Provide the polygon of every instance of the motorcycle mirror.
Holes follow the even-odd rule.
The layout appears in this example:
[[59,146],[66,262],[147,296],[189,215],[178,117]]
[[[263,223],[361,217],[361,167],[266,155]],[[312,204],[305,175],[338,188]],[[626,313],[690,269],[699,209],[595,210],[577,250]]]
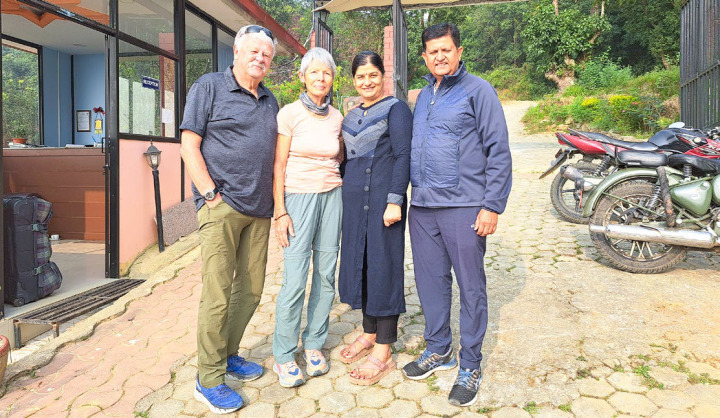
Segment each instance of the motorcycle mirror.
[[678,129],[683,128],[686,126],[684,122],[678,121],[679,122],[675,122],[669,125],[669,128],[676,128]]

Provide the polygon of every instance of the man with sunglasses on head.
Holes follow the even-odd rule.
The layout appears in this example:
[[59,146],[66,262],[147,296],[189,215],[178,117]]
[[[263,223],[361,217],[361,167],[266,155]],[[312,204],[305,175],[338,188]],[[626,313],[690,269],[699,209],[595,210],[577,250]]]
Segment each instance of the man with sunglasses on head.
[[205,74],[194,83],[189,92],[181,126],[182,134],[181,154],[193,182],[193,190],[198,216],[201,245],[203,287],[199,307],[197,336],[198,346],[198,374],[194,396],[197,400],[204,403],[215,413],[222,414],[233,412],[245,406],[242,397],[225,383],[226,377],[242,381],[255,380],[263,374],[262,366],[237,355],[241,338],[259,303],[264,284],[271,216],[273,212],[272,180],[277,131],[278,104],[274,96],[261,82],[267,73],[275,53],[276,40],[268,29],[254,24],[240,29],[235,38],[233,64],[223,72]]

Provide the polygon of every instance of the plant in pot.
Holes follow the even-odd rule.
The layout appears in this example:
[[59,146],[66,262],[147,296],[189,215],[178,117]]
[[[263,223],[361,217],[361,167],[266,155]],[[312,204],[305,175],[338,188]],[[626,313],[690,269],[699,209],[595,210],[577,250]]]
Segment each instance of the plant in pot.
[[25,144],[27,141],[28,132],[27,128],[23,126],[19,126],[11,130],[11,134],[13,143],[21,144]]

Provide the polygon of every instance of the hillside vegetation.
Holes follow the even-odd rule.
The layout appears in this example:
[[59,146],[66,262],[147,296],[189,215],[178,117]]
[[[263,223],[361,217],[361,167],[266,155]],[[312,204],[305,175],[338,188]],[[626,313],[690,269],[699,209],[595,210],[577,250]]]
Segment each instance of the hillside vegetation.
[[606,132],[643,137],[665,127],[679,119],[679,89],[680,71],[676,66],[669,69],[651,71],[639,76],[633,76],[629,69],[619,67],[611,63],[589,64],[580,73],[578,84],[566,88],[562,93],[547,94],[535,107],[530,109],[523,119],[528,130],[532,132],[567,129],[571,128]]

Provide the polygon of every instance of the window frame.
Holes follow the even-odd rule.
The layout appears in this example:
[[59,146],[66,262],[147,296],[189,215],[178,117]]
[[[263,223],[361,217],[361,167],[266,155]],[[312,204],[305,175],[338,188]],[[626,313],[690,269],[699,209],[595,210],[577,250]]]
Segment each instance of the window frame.
[[45,145],[44,134],[44,90],[43,67],[43,50],[41,45],[36,44],[6,34],[2,34],[2,40],[5,41],[5,40],[33,48],[37,51],[38,73],[38,92],[39,96],[38,105],[38,128],[39,132],[38,145]]

